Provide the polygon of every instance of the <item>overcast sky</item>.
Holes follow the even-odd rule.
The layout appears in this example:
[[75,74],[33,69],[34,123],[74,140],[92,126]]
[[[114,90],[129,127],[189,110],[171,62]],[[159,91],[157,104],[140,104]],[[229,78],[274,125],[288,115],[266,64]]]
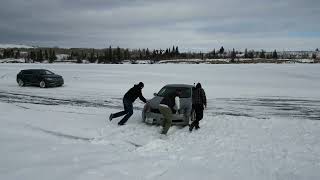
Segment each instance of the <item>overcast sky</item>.
[[204,51],[223,46],[227,49],[238,48],[260,49],[299,50],[313,50],[320,47],[320,0],[186,0],[0,0],[0,43],[12,43],[45,46],[103,48],[110,45],[128,48],[165,48],[177,44],[181,50],[200,50]]

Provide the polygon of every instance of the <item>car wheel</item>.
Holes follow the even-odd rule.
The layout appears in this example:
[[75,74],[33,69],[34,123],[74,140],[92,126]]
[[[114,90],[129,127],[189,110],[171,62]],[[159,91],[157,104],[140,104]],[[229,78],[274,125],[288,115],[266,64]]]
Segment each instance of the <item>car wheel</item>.
[[24,83],[22,79],[18,79],[18,84],[21,88],[22,87],[24,86]]
[[46,85],[45,81],[41,81],[39,85],[41,89],[42,88],[45,88],[46,86]]

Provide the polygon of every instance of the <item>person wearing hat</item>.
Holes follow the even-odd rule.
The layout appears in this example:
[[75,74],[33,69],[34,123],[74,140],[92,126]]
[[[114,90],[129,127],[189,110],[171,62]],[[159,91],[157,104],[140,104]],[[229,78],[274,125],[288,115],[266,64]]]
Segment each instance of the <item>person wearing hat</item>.
[[144,85],[142,82],[139,82],[139,83],[135,85],[124,95],[123,100],[124,111],[121,111],[114,114],[112,112],[109,117],[110,122],[113,118],[117,118],[123,116],[124,116],[118,123],[119,126],[121,126],[125,124],[132,115],[133,113],[133,104],[135,100],[139,97],[139,99],[145,103],[147,102],[145,98],[143,97],[142,92]]

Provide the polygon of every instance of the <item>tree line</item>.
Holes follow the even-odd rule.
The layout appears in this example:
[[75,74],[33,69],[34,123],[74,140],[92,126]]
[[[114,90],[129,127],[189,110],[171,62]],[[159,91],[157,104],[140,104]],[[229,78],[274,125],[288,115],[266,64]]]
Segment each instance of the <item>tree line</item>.
[[23,58],[27,61],[30,62],[44,62],[42,61],[47,60],[51,63],[58,59],[57,58],[55,50],[51,49],[23,49],[23,54],[22,51],[19,49],[16,48],[12,49],[3,49],[3,51],[4,52],[0,53],[0,59],[5,59],[9,58],[18,59]]
[[[149,50],[149,48],[143,49],[132,49],[108,46],[110,47],[102,49],[78,48],[72,48],[68,49],[64,48],[45,48],[23,49],[16,48],[10,49],[4,49],[0,50],[0,59],[9,58],[16,58],[14,59],[24,58],[28,62],[40,62],[47,61],[51,63],[57,60],[57,54],[64,54],[63,60],[70,61],[74,61],[78,63],[82,63],[85,60],[91,63],[110,63],[114,64],[121,63],[125,60],[130,61],[134,63],[138,60],[149,60],[153,63],[161,60],[198,59],[230,59],[230,62],[236,62],[239,58],[250,59],[254,59],[258,58],[263,59],[292,59],[299,58],[308,59],[312,58],[316,60],[317,56],[314,52],[311,57],[309,53],[300,53],[299,57],[290,53],[283,52],[279,53],[275,50],[271,52],[267,52],[263,50],[258,51],[245,49],[244,52],[233,49],[228,51],[225,50],[223,46],[217,50],[215,49],[207,53],[199,52],[185,52],[181,53],[178,46],[174,46],[164,49],[157,49]],[[319,48],[314,51],[319,52]]]

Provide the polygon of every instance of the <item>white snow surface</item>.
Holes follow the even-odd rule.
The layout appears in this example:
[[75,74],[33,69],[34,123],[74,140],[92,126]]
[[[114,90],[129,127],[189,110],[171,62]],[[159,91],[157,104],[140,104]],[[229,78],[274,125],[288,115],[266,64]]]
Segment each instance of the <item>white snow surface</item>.
[[11,48],[34,48],[34,47],[26,45],[18,44],[0,44],[0,48],[6,49]]
[[[244,65],[168,64],[146,65],[137,64],[107,65],[85,64],[0,64],[0,179],[9,180],[75,179],[79,180],[120,179],[175,179],[180,180],[208,179],[235,180],[233,179],[260,180],[316,180],[320,179],[320,70],[320,65],[298,64],[255,64]],[[148,99],[165,84],[172,84],[201,82],[208,98],[208,106],[200,123],[201,129],[190,133],[187,127],[171,127],[166,138],[159,135],[161,127],[142,124],[141,119],[141,110],[144,104],[138,99],[134,104],[134,113],[125,126],[118,127],[117,122],[121,119],[108,120],[109,114],[122,110],[122,98],[125,92],[140,80],[144,82],[143,94]],[[18,87],[15,77],[21,69],[45,68],[63,76],[66,84],[62,87],[42,89],[35,87]]]

